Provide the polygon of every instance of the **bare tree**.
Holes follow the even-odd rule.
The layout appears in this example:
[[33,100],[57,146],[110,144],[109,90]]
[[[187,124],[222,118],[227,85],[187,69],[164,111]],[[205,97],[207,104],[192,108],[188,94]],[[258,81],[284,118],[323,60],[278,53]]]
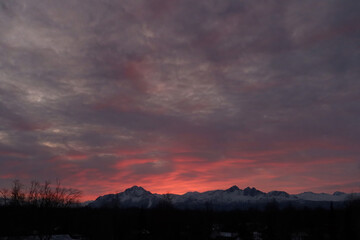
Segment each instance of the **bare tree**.
[[66,189],[61,187],[61,184],[59,180],[57,180],[57,181],[53,196],[53,200],[54,204],[61,206],[64,205],[65,201]]
[[1,204],[6,205],[20,206],[25,204],[36,207],[68,207],[78,203],[81,196],[81,191],[72,188],[68,188],[62,187],[59,180],[56,181],[56,185],[53,187],[49,181],[45,181],[44,184],[41,184],[37,181],[32,181],[29,187],[25,193],[25,189],[24,185],[18,180],[14,180],[12,188],[10,190],[5,188],[0,189],[0,198]]
[[25,199],[25,194],[23,191],[24,185],[17,179],[13,181],[13,184],[10,195],[11,195],[10,200],[10,204],[15,205],[13,206],[18,206],[23,204]]
[[50,191],[48,191],[48,198],[50,198],[52,207],[66,207],[70,206],[75,203],[77,203],[81,195],[81,191],[77,190],[78,189],[66,188],[62,187],[60,182],[61,181],[57,180],[56,185],[57,186],[53,189],[50,188]]
[[40,191],[40,206],[43,207],[53,207],[53,192],[51,188],[51,184],[50,181],[45,181],[43,185],[41,186]]
[[40,187],[41,187],[39,182],[35,180],[34,179],[31,183],[29,191],[27,197],[27,203],[30,205],[34,206],[38,206],[39,202],[40,194]]
[[67,191],[66,192],[64,200],[64,206],[67,207],[72,205],[75,204],[79,203],[79,199],[81,196],[81,191],[76,189],[69,188],[65,190]]
[[43,207],[68,207],[78,202],[78,198],[79,199],[81,195],[81,191],[75,189],[62,187],[60,182],[58,179],[55,188],[52,188],[51,183],[48,181],[45,182],[44,185],[40,186],[39,197],[40,195],[40,206]]
[[8,205],[10,197],[11,197],[9,189],[5,188],[1,188],[3,189],[0,189],[0,196],[1,204],[5,206]]

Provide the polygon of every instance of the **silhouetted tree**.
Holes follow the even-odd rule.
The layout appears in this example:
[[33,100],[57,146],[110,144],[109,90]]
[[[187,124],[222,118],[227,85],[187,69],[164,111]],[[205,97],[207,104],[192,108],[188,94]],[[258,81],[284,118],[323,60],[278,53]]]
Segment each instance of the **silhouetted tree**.
[[41,189],[40,183],[34,180],[30,182],[31,183],[29,191],[27,197],[27,203],[32,206],[38,206],[40,197],[40,187]]
[[17,179],[13,181],[13,184],[10,190],[5,188],[0,190],[0,200],[2,201],[2,205],[8,205],[17,206],[28,205],[36,207],[42,207],[46,208],[51,207],[68,207],[78,203],[79,199],[81,195],[81,191],[75,189],[62,187],[60,182],[58,179],[54,188],[49,181],[45,181],[44,184],[41,184],[37,181],[32,181],[27,191],[25,191],[25,186]]
[[38,188],[39,190],[39,195],[38,193],[39,198],[38,200],[41,207],[68,207],[78,202],[78,198],[79,199],[81,195],[81,191],[77,190],[78,189],[67,188],[61,187],[61,183],[58,179],[55,188],[52,187],[50,182],[49,181],[45,181],[45,183]]
[[19,206],[23,204],[25,200],[25,193],[23,192],[24,186],[20,181],[16,179],[16,180],[13,181],[13,185],[11,189],[10,196],[10,204],[14,206]]
[[1,200],[0,204],[4,206],[7,206],[9,202],[10,197],[10,193],[9,189],[5,188],[1,189],[0,190],[0,200]]

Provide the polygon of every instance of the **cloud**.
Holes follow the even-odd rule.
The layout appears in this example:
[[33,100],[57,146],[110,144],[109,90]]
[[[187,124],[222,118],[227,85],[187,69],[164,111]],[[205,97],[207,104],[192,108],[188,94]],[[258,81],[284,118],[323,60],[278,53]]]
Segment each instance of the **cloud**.
[[0,49],[2,56],[0,63],[0,186],[7,186],[11,177],[26,180],[34,178],[48,179],[59,178],[66,184],[83,189],[88,198],[137,184],[159,192],[215,189],[236,184],[254,186],[266,191],[276,189],[292,191],[309,190],[342,191],[359,191],[358,147],[360,140],[359,80],[359,52],[358,41],[360,33],[358,13],[360,6],[358,2],[336,0],[328,2],[298,1],[162,1],[90,1],[35,2],[5,1],[0,4]]

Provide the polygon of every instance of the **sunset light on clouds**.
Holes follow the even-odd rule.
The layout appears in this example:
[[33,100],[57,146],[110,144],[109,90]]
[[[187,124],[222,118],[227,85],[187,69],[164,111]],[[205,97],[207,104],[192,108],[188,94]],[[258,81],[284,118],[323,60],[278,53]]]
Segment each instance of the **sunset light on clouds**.
[[227,188],[235,184],[241,188],[249,186],[265,191],[281,190],[293,193],[308,191],[331,193],[335,191],[360,192],[360,2],[355,0],[305,1],[295,0],[267,1],[223,0],[179,1],[156,0],[52,1],[37,0],[29,1],[6,0],[0,2],[0,187],[9,187],[14,178],[25,182],[61,179],[62,185],[82,190],[84,200],[93,199],[100,195],[122,191],[135,184],[155,193],[179,193]]

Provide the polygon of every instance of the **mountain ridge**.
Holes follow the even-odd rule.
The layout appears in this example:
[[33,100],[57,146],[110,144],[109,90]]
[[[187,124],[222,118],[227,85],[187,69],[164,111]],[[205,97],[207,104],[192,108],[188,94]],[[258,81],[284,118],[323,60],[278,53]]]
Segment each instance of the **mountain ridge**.
[[153,208],[162,205],[166,205],[181,209],[202,209],[210,207],[219,210],[226,210],[256,208],[264,208],[270,203],[276,202],[280,207],[290,206],[297,207],[311,207],[309,208],[319,207],[340,206],[344,205],[346,201],[352,197],[360,198],[360,193],[350,194],[336,191],[332,194],[324,193],[305,192],[297,194],[290,194],[284,191],[277,191],[263,192],[253,187],[248,187],[241,189],[236,185],[224,190],[214,190],[202,192],[188,192],[184,194],[162,194],[152,193],[139,186],[135,185],[122,192],[100,196],[87,205],[94,208],[105,207],[138,208]]

